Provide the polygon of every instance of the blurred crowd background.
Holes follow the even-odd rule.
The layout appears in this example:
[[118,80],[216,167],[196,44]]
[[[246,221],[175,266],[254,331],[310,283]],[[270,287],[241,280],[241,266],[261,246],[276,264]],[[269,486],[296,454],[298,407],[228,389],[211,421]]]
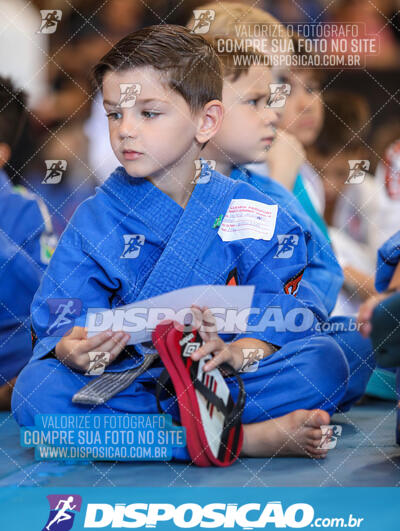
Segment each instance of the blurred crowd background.
[[[0,74],[11,78],[17,86],[23,88],[28,94],[29,119],[22,125],[23,133],[6,169],[14,184],[21,184],[44,197],[53,216],[55,231],[60,234],[77,205],[94,190],[95,185],[105,178],[114,163],[101,155],[109,150],[106,138],[97,137],[96,132],[103,119],[103,110],[90,82],[90,70],[99,58],[124,35],[144,25],[165,23],[186,24],[195,8],[205,3],[199,0],[33,0],[0,0]],[[364,98],[368,108],[362,126],[366,150],[365,158],[371,160],[370,174],[374,175],[377,165],[387,147],[400,133],[399,77],[400,55],[400,31],[399,0],[279,0],[258,0],[249,4],[269,11],[284,23],[305,22],[363,22],[368,33],[379,34],[380,47],[379,54],[366,57],[366,68],[325,71],[321,90],[340,90],[350,92]],[[59,186],[47,186],[41,183],[46,170],[44,160],[67,160],[67,173]],[[41,22],[40,13],[42,9],[62,10],[62,20],[53,34],[37,33]]]

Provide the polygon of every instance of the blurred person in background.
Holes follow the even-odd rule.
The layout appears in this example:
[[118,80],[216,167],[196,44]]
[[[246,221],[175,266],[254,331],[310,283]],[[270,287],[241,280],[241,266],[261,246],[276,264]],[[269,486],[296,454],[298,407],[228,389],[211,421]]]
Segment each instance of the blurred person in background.
[[[370,38],[372,34],[377,36],[378,42],[376,53],[361,52],[366,67],[378,69],[399,67],[400,63],[400,49],[398,41],[396,39],[396,31],[398,34],[398,26],[391,21],[398,11],[398,3],[394,0],[374,0],[373,2],[366,0],[340,0],[329,4],[328,3],[326,19],[334,23],[342,23],[355,24],[359,25],[359,39]],[[348,37],[349,41],[355,37],[351,35]],[[352,53],[349,45],[347,53]]]
[[361,302],[375,293],[373,282],[375,267],[375,259],[377,248],[375,235],[380,229],[376,213],[377,209],[375,183],[367,168],[356,178],[351,171],[357,160],[362,161],[370,158],[365,140],[368,131],[370,118],[368,105],[365,99],[355,93],[338,91],[330,91],[325,94],[325,119],[323,128],[315,143],[308,150],[311,162],[323,179],[325,194],[325,218],[336,254],[344,272],[345,279],[344,288],[339,297],[335,312],[341,314],[356,314]]

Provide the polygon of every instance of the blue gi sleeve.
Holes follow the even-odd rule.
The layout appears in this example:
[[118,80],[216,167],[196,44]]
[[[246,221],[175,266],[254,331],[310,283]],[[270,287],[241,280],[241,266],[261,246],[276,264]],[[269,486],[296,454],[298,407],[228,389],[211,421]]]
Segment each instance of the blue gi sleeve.
[[[282,235],[276,234],[271,242],[256,241],[247,252],[246,256],[252,255],[255,260],[254,266],[246,272],[242,273],[243,279],[239,283],[256,286],[251,309],[246,332],[235,337],[234,340],[246,337],[258,339],[281,347],[289,341],[300,339],[316,333],[320,330],[320,324],[328,319],[326,309],[315,291],[304,278],[304,273],[307,267],[307,248],[303,232],[298,225],[293,226]],[[288,251],[284,250],[285,241]]]
[[81,215],[77,218],[76,212],[61,238],[48,267],[45,272],[39,289],[34,298],[31,308],[31,313],[33,332],[37,339],[34,348],[33,360],[44,356],[52,350],[64,334],[74,326],[85,326],[88,308],[109,308],[114,291],[119,287],[117,280],[110,277],[96,258],[95,252],[88,252],[82,242],[84,237],[76,227],[83,229],[85,225],[94,222]]
[[7,195],[4,199],[7,216],[7,220],[1,222],[3,229],[13,241],[17,245],[30,255],[42,269],[46,268],[48,264],[56,246],[57,239],[54,233],[50,215],[45,204],[40,198],[21,187],[16,187],[14,192]]
[[400,259],[400,231],[396,233],[379,248],[377,255],[377,268],[375,282],[375,286],[378,292],[382,292],[387,288],[394,273],[396,267]]
[[0,288],[0,386],[17,375],[27,362],[32,354],[30,327],[30,306],[35,292],[38,288],[42,272],[34,260],[21,249],[11,242],[8,237],[0,232],[0,270],[3,281]]
[[278,183],[267,177],[262,177],[251,171],[249,183],[264,193],[271,200],[278,203],[281,209],[285,211],[286,215],[301,226],[304,232],[307,249],[308,263],[302,279],[307,280],[321,300],[329,313],[333,310],[340,290],[343,284],[343,272],[336,258],[331,244],[328,237],[315,222],[294,194],[290,192]]

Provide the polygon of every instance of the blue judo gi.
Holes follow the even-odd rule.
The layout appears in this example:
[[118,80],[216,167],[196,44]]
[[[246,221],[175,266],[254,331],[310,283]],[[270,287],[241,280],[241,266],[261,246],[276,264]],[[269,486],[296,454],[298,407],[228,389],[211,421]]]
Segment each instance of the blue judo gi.
[[268,177],[259,175],[243,167],[235,167],[229,176],[233,179],[241,180],[250,184],[265,194],[270,201],[275,202],[296,222],[303,228],[306,241],[308,257],[308,266],[304,273],[303,278],[308,281],[325,306],[329,314],[333,310],[344,279],[342,270],[334,254],[331,244],[305,211],[295,196],[276,181]]
[[[308,328],[297,331],[270,325],[259,331],[221,337],[227,341],[248,337],[257,338],[281,347],[275,353],[262,360],[256,372],[242,374],[248,396],[242,420],[246,423],[277,417],[299,408],[322,408],[331,413],[348,400],[349,364],[340,346],[328,335],[317,331],[317,325],[326,322],[328,317],[325,307],[302,275],[308,264],[307,247],[302,228],[281,207],[277,208],[275,227],[269,239],[242,237],[227,241],[222,240],[219,223],[235,200],[245,200],[246,205],[274,205],[265,195],[247,183],[232,180],[213,171],[209,181],[196,184],[185,210],[146,179],[132,178],[120,166],[97,191],[95,196],[84,202],[76,211],[61,239],[32,304],[32,324],[37,338],[32,359],[19,376],[14,390],[12,405],[14,416],[20,425],[33,425],[35,413],[157,412],[155,397],[155,379],[162,369],[161,365],[153,367],[103,406],[88,406],[72,403],[74,393],[92,379],[63,365],[50,353],[64,332],[63,325],[55,326],[54,315],[63,300],[72,299],[69,328],[74,324],[84,327],[88,308],[112,308],[188,286],[203,284],[226,284],[234,277],[237,284],[256,286],[252,308],[280,308],[284,316],[292,310],[311,312],[312,322]],[[139,365],[143,358],[140,348],[135,355],[121,355],[105,370],[119,372]],[[248,324],[252,326],[259,320],[259,316],[251,315]]]
[[[308,264],[303,276],[323,303],[328,313],[332,311],[343,282],[343,275],[342,270],[334,254],[331,244],[316,224],[305,211],[295,196],[276,181],[268,177],[259,175],[243,167],[236,167],[230,174],[231,178],[249,183],[265,194],[268,200],[275,202],[286,212],[288,216],[300,225],[303,230],[307,248]],[[341,404],[341,410],[346,411],[359,398],[363,395],[372,372],[375,366],[375,361],[370,340],[364,339],[357,330],[355,317],[346,316],[335,316],[326,324],[325,329],[339,344],[343,350],[349,364],[350,372],[346,401]]]
[[1,275],[0,296],[1,303],[0,312],[0,385],[17,375],[32,354],[30,346],[30,307],[34,294],[38,287],[41,274],[47,265],[55,245],[55,240],[49,215],[44,204],[40,199],[21,188],[17,191],[11,184],[4,170],[0,170],[0,271]]
[[0,385],[4,384],[17,375],[26,364],[32,353],[31,348],[30,307],[34,294],[39,286],[42,270],[30,256],[10,241],[5,235],[0,232],[0,274],[1,278],[0,301]]
[[[397,367],[397,372],[400,364],[400,293],[396,292],[381,302],[375,309],[371,320],[372,326],[372,331],[371,336],[377,360],[381,367]],[[375,286],[378,291],[383,291],[387,289],[398,263],[400,263],[400,230],[383,244],[378,251],[377,270],[375,280]]]
[[4,170],[0,170],[0,232],[7,235],[10,241],[15,244],[33,258],[42,269],[46,268],[56,245],[56,239],[54,234],[50,216],[44,202],[37,196],[29,192],[23,187],[13,187]]

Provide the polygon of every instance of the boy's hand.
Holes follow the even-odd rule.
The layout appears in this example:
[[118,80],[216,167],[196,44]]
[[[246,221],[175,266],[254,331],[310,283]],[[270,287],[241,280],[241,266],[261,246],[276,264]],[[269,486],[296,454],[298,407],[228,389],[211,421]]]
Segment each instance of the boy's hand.
[[371,297],[360,306],[359,312],[357,317],[357,321],[361,335],[366,338],[370,336],[372,329],[371,320],[374,309],[379,304],[389,296],[388,293],[380,293],[382,294],[377,294]]
[[191,355],[192,358],[195,362],[212,353],[214,357],[206,363],[203,368],[205,373],[217,367],[223,363],[227,363],[238,372],[244,365],[244,354],[243,349],[261,348],[264,353],[264,357],[274,352],[272,345],[256,339],[248,338],[244,338],[232,343],[227,344],[218,335],[215,318],[211,311],[207,308],[200,308],[196,306],[192,306],[192,310],[194,318],[193,326],[197,328],[204,343],[200,348]]
[[270,177],[278,182],[292,192],[295,180],[299,172],[299,169],[306,159],[305,151],[301,143],[292,135],[281,130],[278,130],[277,136],[272,146],[266,155],[266,161],[269,167]]
[[125,347],[129,339],[130,335],[123,332],[115,332],[108,330],[87,338],[87,330],[83,327],[75,326],[68,334],[64,335],[55,348],[55,352],[57,359],[67,366],[80,371],[85,372],[88,370],[90,362],[89,352],[105,352],[110,354],[109,364],[113,362]]

